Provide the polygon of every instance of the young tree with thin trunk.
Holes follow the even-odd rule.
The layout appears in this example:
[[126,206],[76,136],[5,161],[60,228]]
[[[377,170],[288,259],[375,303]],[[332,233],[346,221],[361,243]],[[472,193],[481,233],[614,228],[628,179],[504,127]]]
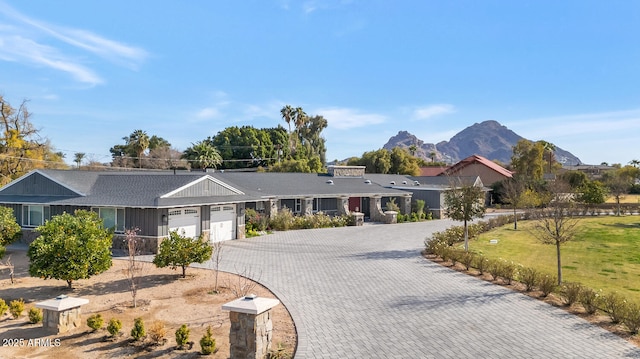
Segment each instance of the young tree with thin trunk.
[[445,192],[445,212],[446,216],[454,220],[464,222],[464,245],[465,251],[468,251],[468,222],[476,218],[482,218],[485,212],[484,201],[484,193],[483,188],[472,184],[464,184],[459,179],[457,184],[452,180],[451,188]]
[[517,209],[521,206],[522,202],[522,197],[525,190],[525,186],[523,182],[519,177],[515,176],[503,182],[503,198],[504,202],[509,204],[513,210],[514,222],[514,230],[518,229],[517,213]]
[[140,281],[144,267],[144,262],[138,261],[137,257],[140,253],[141,243],[142,239],[137,237],[138,228],[125,230],[125,241],[128,257],[127,266],[124,271],[125,274],[129,283],[130,290],[132,297],[132,304],[135,309],[137,306],[137,295],[140,285]]
[[575,236],[580,217],[574,216],[572,209],[575,201],[573,193],[570,186],[565,182],[560,180],[556,180],[548,186],[550,192],[551,200],[546,207],[533,210],[534,220],[531,231],[534,236],[543,243],[555,245],[556,249],[557,263],[557,270],[558,286],[562,283],[563,279],[562,274],[561,245],[572,240]]
[[158,268],[168,267],[175,269],[180,266],[182,270],[182,278],[186,278],[186,267],[193,263],[202,263],[210,259],[212,255],[213,249],[210,243],[202,239],[202,237],[196,238],[192,238],[181,235],[176,231],[171,231],[169,237],[161,242],[158,254],[154,257],[153,262]]

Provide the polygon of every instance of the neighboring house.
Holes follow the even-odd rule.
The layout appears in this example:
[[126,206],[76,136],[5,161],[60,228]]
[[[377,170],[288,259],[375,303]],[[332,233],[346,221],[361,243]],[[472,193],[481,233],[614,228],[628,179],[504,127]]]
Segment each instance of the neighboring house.
[[32,230],[52,217],[65,212],[72,213],[77,209],[94,210],[103,219],[105,226],[115,230],[114,251],[124,250],[124,233],[126,229],[138,228],[137,237],[144,239],[144,252],[156,253],[159,242],[174,230],[191,237],[202,236],[212,241],[244,238],[245,208],[254,208],[273,215],[286,206],[298,214],[311,214],[320,211],[335,215],[359,212],[374,221],[386,221],[382,203],[392,197],[402,198],[401,211],[410,212],[411,192],[382,187],[364,177],[364,166],[330,167],[330,174],[207,172],[174,172],[132,171],[128,172],[57,170],[36,170],[0,188],[0,205],[12,208],[17,219],[23,228],[25,242],[30,242],[37,234]]
[[506,179],[512,178],[513,174],[512,172],[497,164],[496,163],[478,155],[474,155],[464,159],[448,168],[438,176],[460,177],[479,176],[485,186],[491,187],[494,183],[502,181]]
[[568,171],[579,171],[585,173],[590,180],[598,180],[602,179],[604,173],[614,170],[617,168],[612,166],[606,165],[577,165],[575,166],[563,166],[560,172],[561,173]]

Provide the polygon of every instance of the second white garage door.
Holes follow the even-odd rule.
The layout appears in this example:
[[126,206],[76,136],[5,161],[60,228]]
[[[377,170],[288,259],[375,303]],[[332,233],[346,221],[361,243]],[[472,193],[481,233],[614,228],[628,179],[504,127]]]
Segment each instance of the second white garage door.
[[222,206],[211,206],[210,227],[210,238],[212,242],[215,242],[235,239],[236,221],[236,209],[235,205],[226,205]]

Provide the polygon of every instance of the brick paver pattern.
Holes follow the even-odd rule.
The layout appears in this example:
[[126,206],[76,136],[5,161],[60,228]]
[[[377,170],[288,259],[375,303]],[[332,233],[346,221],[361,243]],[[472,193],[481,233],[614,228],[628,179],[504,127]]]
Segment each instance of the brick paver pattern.
[[[276,294],[292,315],[298,334],[297,358],[640,358],[640,350],[626,341],[563,310],[494,284],[457,272],[424,259],[420,254],[427,236],[457,223],[446,220],[428,222],[280,232],[256,238],[224,242],[221,270],[238,273],[247,273]],[[555,255],[551,247],[548,255]],[[211,268],[211,262],[203,265]]]

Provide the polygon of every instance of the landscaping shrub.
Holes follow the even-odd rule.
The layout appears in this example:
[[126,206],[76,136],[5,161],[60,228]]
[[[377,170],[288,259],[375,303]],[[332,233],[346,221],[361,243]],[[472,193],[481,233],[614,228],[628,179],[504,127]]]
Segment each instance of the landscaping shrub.
[[585,310],[586,314],[593,314],[597,311],[599,303],[599,297],[597,293],[593,289],[584,287],[582,290],[579,297],[579,301]]
[[139,317],[134,320],[134,326],[131,331],[130,334],[132,338],[136,341],[142,339],[146,336],[146,332],[143,320]]
[[213,354],[216,350],[217,352],[215,339],[212,336],[211,327],[209,326],[208,325],[206,333],[204,334],[200,340],[201,352],[202,354],[206,355]]
[[7,311],[9,308],[9,307],[3,299],[0,299],[0,317],[4,316],[4,315]]
[[511,261],[501,260],[501,264],[499,267],[498,271],[498,276],[502,277],[505,281],[506,283],[510,285],[517,274],[517,268],[516,264]]
[[640,327],[640,305],[633,303],[626,303],[625,309],[623,315],[622,322],[628,329],[631,334],[638,334]]
[[14,300],[10,302],[9,306],[9,310],[14,319],[16,319],[21,315],[24,310],[24,303],[23,299],[18,299],[20,300]]
[[539,290],[542,292],[542,297],[546,297],[554,291],[557,287],[557,281],[558,281],[556,276],[546,274],[544,275],[540,275],[538,285]]
[[525,285],[525,290],[528,292],[532,291],[537,285],[539,281],[540,275],[538,271],[533,268],[525,267],[520,269],[519,274],[519,281]]
[[112,337],[119,335],[122,325],[121,321],[115,318],[111,318],[107,326],[107,330]]
[[422,218],[423,213],[424,215],[425,202],[424,200],[418,199],[414,202],[414,210],[418,217]]
[[266,231],[268,227],[269,221],[268,217],[265,215],[257,212],[253,209],[248,208],[245,212],[246,220],[246,229],[247,233],[255,233],[256,236],[259,232]]
[[564,300],[564,302],[568,307],[579,301],[581,294],[583,290],[583,286],[579,283],[569,282],[565,282],[561,287],[561,294]]
[[494,259],[488,259],[488,261],[486,264],[486,272],[490,274],[491,280],[496,280],[499,275],[501,272],[502,261]]
[[289,354],[281,343],[278,343],[277,347],[275,349],[271,349],[267,354],[267,359],[288,359],[292,358],[290,352]]
[[461,254],[460,258],[460,262],[464,265],[466,270],[468,271],[472,265],[472,262],[473,264],[475,258],[475,254],[471,252],[465,252]]
[[484,274],[485,271],[489,260],[482,255],[476,255],[474,258],[473,265],[479,272],[480,275]]
[[291,229],[293,225],[294,221],[294,216],[290,209],[286,208],[283,208],[276,213],[269,221],[270,227],[276,230],[281,231],[285,231]]
[[624,299],[620,294],[616,292],[612,292],[602,296],[601,301],[602,310],[608,315],[613,323],[616,324],[621,322],[624,316],[625,309],[626,303]]
[[184,347],[188,342],[190,333],[190,329],[188,328],[186,324],[183,324],[175,333],[176,342],[178,346],[179,349],[183,349]]
[[149,330],[149,337],[153,344],[163,344],[166,342],[166,338],[167,330],[165,324],[161,321],[154,321]]
[[33,307],[29,309],[28,315],[29,319],[29,323],[34,324],[40,323],[43,319],[43,315],[42,310],[38,308]]
[[103,327],[104,321],[101,315],[99,314],[95,314],[90,316],[87,319],[87,326],[91,328],[94,332]]

